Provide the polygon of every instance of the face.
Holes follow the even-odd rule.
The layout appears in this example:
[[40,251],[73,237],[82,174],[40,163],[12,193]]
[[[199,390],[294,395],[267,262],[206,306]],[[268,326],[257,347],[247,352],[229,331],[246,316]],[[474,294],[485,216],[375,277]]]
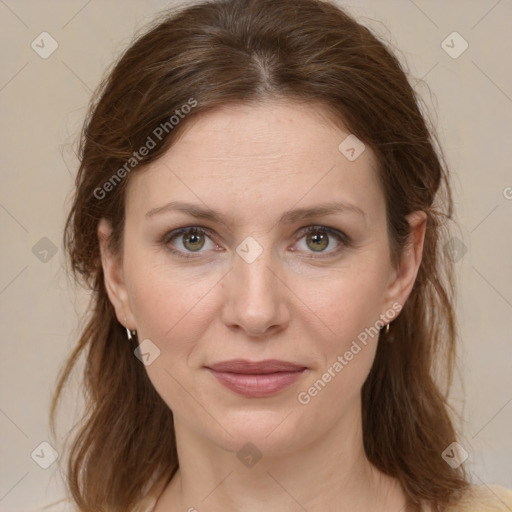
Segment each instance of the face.
[[[122,256],[108,253],[104,244],[110,229],[107,222],[100,223],[99,232],[108,293],[121,323],[137,330],[139,342],[145,339],[151,363],[145,368],[154,387],[173,412],[175,420],[201,437],[229,450],[237,450],[247,442],[276,453],[303,447],[360,413],[360,391],[373,362],[378,339],[378,328],[393,320],[410,293],[421,258],[424,223],[420,213],[411,216],[412,242],[398,267],[392,266],[387,238],[385,200],[377,180],[375,157],[368,147],[353,161],[337,148],[349,134],[326,121],[319,108],[284,102],[267,103],[224,107],[191,120],[174,146],[157,162],[130,177],[126,199],[126,216]],[[213,365],[235,359],[251,361],[279,360],[295,364],[297,368],[278,374],[275,368],[255,370],[260,376],[211,371]]]

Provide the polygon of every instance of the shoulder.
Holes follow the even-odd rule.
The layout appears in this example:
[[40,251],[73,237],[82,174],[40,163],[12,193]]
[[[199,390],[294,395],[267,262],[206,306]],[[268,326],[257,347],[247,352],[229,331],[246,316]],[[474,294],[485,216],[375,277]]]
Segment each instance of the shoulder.
[[463,495],[457,503],[448,508],[447,512],[507,512],[512,511],[512,490],[498,485],[470,485]]

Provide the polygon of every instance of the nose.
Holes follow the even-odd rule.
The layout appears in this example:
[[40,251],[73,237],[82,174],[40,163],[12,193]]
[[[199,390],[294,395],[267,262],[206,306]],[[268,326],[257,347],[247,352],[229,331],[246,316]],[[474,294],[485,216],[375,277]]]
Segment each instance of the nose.
[[225,325],[231,329],[243,330],[247,336],[261,338],[280,331],[288,326],[290,318],[290,312],[287,300],[289,293],[283,279],[279,274],[278,265],[273,264],[270,251],[264,250],[262,254],[252,262],[248,262],[237,254],[234,255],[232,269],[223,280],[224,304],[222,311],[222,319]]

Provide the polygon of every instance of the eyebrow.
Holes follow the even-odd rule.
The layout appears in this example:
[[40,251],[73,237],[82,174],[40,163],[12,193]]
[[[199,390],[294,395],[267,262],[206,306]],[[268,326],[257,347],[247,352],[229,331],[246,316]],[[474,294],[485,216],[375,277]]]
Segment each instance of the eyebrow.
[[[367,217],[366,213],[358,207],[352,204],[344,202],[328,202],[308,208],[299,208],[288,211],[283,214],[279,220],[279,224],[291,224],[304,219],[325,216],[333,214],[349,213],[356,214],[365,218]],[[150,210],[145,215],[146,219],[157,215],[175,211],[179,211],[190,215],[197,218],[218,222],[229,228],[229,223],[226,217],[219,213],[207,207],[203,207],[198,205],[181,201],[172,201],[164,205]]]

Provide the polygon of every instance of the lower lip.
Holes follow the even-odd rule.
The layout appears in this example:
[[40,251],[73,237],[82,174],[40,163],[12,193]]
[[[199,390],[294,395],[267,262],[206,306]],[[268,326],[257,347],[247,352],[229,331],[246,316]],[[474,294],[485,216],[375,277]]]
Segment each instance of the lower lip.
[[229,389],[241,395],[248,397],[267,397],[275,394],[292,384],[301,376],[305,369],[294,371],[273,373],[271,374],[239,374],[227,372],[219,372],[209,369],[209,370],[218,380],[222,384]]

